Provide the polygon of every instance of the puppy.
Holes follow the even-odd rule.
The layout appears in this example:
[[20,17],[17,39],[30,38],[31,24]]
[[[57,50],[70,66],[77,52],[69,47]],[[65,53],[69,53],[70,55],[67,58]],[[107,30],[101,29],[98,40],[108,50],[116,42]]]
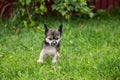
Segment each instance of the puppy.
[[54,30],[56,29],[48,29],[48,27],[45,23],[44,25],[45,31],[45,38],[42,45],[42,50],[40,54],[39,59],[36,61],[39,63],[43,63],[43,60],[46,55],[52,55],[53,56],[52,60],[52,64],[56,63],[57,61],[58,55],[59,57],[59,52],[58,52],[60,49],[60,41],[61,41],[62,27],[64,26],[60,25],[58,29]]

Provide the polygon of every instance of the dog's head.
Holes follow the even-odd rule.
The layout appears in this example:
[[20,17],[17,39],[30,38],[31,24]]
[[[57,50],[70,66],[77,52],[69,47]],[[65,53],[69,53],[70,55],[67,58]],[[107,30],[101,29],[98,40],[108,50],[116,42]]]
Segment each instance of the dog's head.
[[45,41],[51,46],[56,46],[60,43],[62,31],[62,27],[64,26],[60,25],[58,29],[54,30],[56,29],[48,29],[48,27],[45,23],[44,25],[45,31]]

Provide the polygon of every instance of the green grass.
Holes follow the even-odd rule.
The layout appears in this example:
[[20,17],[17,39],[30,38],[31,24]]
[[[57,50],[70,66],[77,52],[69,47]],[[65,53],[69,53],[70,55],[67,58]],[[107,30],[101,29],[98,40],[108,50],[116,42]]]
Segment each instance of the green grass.
[[3,24],[0,24],[0,31],[1,29],[0,36],[0,80],[120,80],[120,25],[119,18],[115,17],[117,18],[101,19],[79,20],[77,20],[63,21],[63,25],[64,25],[61,44],[60,57],[58,60],[57,64],[53,65],[51,63],[51,58],[46,59],[44,63],[45,64],[37,64],[36,62],[39,56],[39,54],[41,50],[41,44],[44,37],[44,30],[43,26],[44,22],[49,24],[52,28],[57,28],[59,24],[59,20],[49,19],[40,21],[39,29],[37,31],[33,31],[25,28],[21,29],[21,33],[16,35],[13,29],[7,29],[4,25],[10,26],[14,26],[11,24],[7,25],[7,23]]

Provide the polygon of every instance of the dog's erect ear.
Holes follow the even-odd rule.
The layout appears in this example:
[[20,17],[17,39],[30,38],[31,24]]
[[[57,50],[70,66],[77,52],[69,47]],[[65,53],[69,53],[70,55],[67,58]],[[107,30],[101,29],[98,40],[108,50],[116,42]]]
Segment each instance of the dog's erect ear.
[[62,32],[63,25],[61,24],[58,29],[58,30],[61,34]]
[[45,31],[45,35],[48,31],[48,29],[47,24],[44,24]]

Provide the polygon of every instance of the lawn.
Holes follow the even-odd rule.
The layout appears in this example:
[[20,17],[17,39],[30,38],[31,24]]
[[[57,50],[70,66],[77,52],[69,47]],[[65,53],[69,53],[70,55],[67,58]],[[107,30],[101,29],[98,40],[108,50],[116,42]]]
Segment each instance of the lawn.
[[[36,31],[26,28],[21,28],[21,32],[18,34],[15,33],[14,29],[12,29],[6,28],[6,25],[13,26],[15,25],[4,23],[0,23],[0,80],[120,80],[120,22],[118,17],[113,17],[111,18],[106,19],[108,18],[100,19],[102,18],[90,19],[84,19],[76,20],[62,21],[64,26],[63,31],[61,45],[60,56],[57,63],[53,65],[51,63],[51,58],[49,57],[45,60],[44,64],[39,64],[36,62],[39,56],[39,54],[41,50],[41,45],[42,41],[44,38],[44,31],[43,24],[46,23],[51,27],[49,28],[57,28],[60,24],[59,20],[53,19],[48,19],[40,21],[39,20],[39,25]],[[16,25],[21,27],[21,24]]]

